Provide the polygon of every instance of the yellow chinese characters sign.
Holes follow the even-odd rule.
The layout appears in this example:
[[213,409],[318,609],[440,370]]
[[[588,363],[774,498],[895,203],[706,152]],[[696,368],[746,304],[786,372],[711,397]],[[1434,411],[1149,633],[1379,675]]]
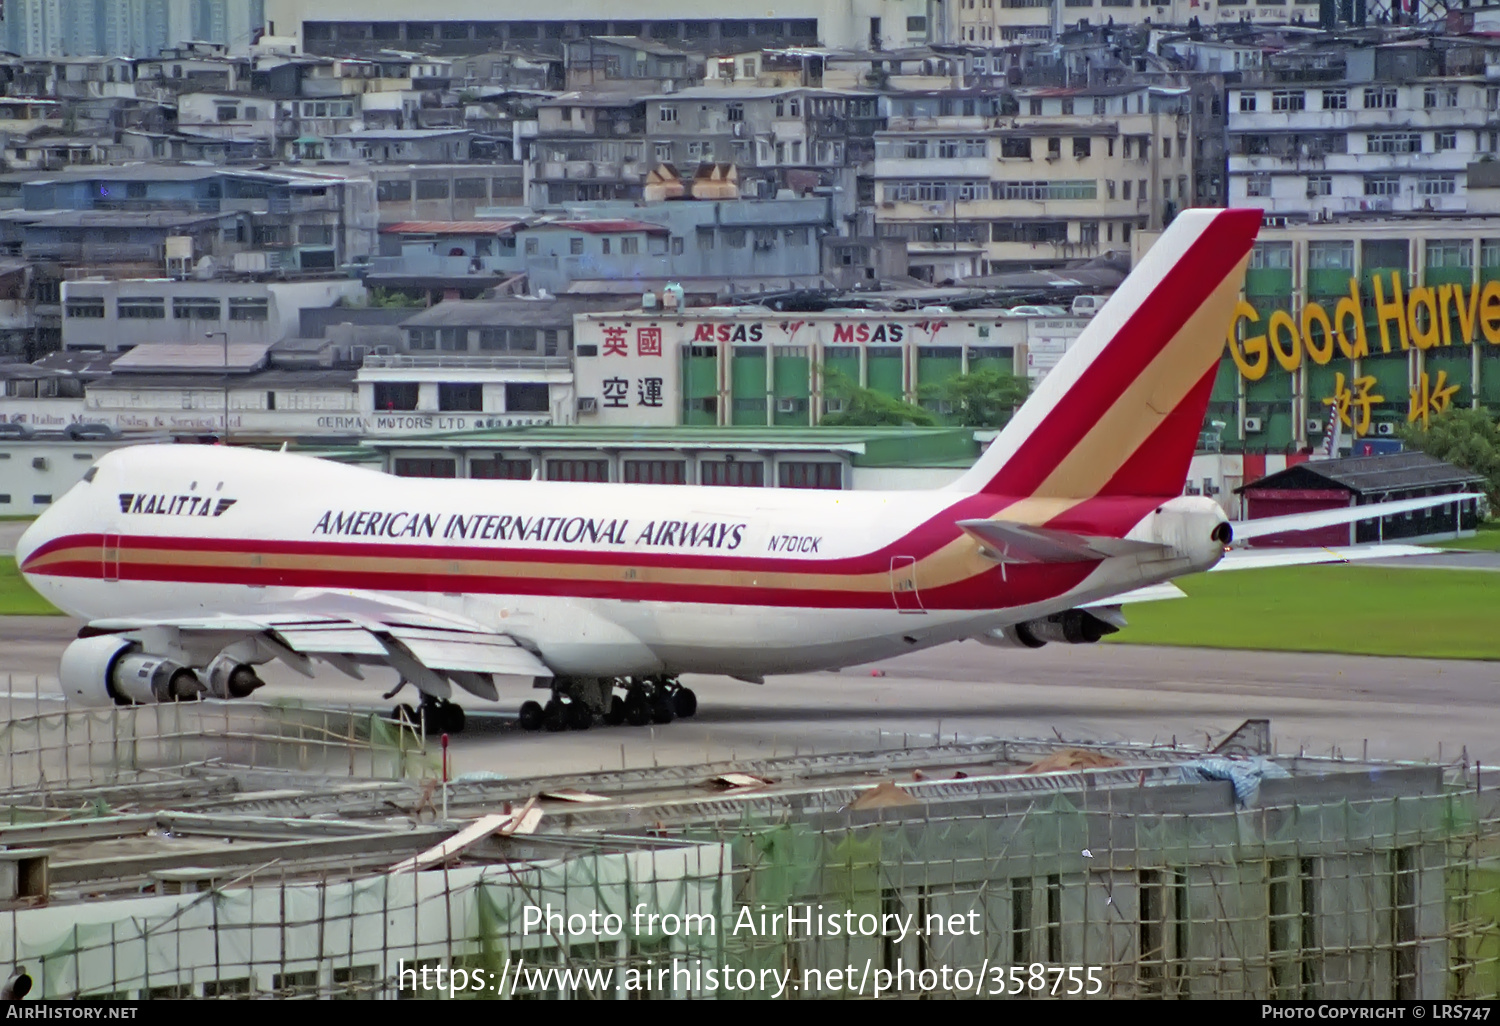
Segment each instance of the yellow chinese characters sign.
[[1352,429],[1359,437],[1367,434],[1370,426],[1372,405],[1384,401],[1384,396],[1370,391],[1376,382],[1375,376],[1361,376],[1353,379],[1352,387],[1346,386],[1344,373],[1338,371],[1335,382],[1335,395],[1324,399],[1323,403],[1334,407],[1342,424]]
[[[1228,346],[1239,372],[1248,381],[1260,381],[1274,362],[1289,373],[1299,370],[1307,359],[1322,367],[1337,358],[1353,360],[1371,356],[1371,330],[1367,325],[1365,299],[1357,279],[1349,279],[1348,294],[1334,302],[1332,314],[1321,302],[1307,302],[1298,319],[1285,309],[1271,312],[1260,333],[1261,316],[1248,302],[1241,300],[1228,333]],[[1399,273],[1391,272],[1387,278],[1372,277],[1370,287],[1377,355],[1485,342],[1500,347],[1500,281],[1480,285],[1445,284],[1415,288],[1404,294]],[[1341,422],[1359,437],[1369,433],[1373,405],[1384,402],[1385,396],[1374,394],[1375,376],[1336,374],[1334,395],[1323,398],[1322,403],[1335,409]],[[1423,371],[1416,387],[1410,389],[1407,421],[1426,427],[1432,416],[1448,409],[1461,386],[1448,381],[1446,371],[1438,371],[1435,378]]]
[[[1349,294],[1338,299],[1331,315],[1322,303],[1308,302],[1298,320],[1285,310],[1276,310],[1266,319],[1264,332],[1256,333],[1261,317],[1249,303],[1241,299],[1228,332],[1229,350],[1242,376],[1251,382],[1263,379],[1272,360],[1289,373],[1300,368],[1306,357],[1319,366],[1329,364],[1336,356],[1351,360],[1371,355],[1364,304],[1357,279],[1349,279]],[[1485,342],[1500,347],[1500,280],[1478,285],[1446,284],[1416,288],[1403,295],[1399,274],[1391,271],[1388,291],[1381,277],[1372,278],[1372,298],[1380,354],[1458,344],[1474,345],[1481,336]]]

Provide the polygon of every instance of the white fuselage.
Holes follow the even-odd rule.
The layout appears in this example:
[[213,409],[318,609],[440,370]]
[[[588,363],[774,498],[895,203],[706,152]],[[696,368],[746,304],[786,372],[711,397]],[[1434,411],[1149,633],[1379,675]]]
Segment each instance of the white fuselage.
[[[1216,554],[1185,553],[1171,558],[1116,557],[1087,563],[999,566],[955,522],[1004,515],[1007,500],[955,491],[866,492],[502,481],[405,479],[307,457],[203,446],[145,446],[117,451],[42,516],[24,536],[17,557],[29,581],[56,606],[79,618],[245,615],[268,610],[315,589],[388,594],[507,633],[533,650],[558,676],[610,676],[685,671],[757,676],[856,664],[977,634],[1075,607],[1211,565]],[[1150,539],[1163,531],[1149,508],[1128,535]]]

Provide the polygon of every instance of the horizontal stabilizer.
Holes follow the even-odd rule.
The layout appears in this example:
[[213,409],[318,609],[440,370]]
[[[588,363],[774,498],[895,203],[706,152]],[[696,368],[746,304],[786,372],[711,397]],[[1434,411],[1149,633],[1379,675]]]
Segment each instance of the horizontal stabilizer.
[[1232,523],[1233,536],[1237,542],[1270,535],[1307,530],[1374,519],[1431,508],[1461,501],[1476,501],[1481,497],[1475,493],[1454,493],[1446,495],[1422,497],[1241,521]]
[[1356,561],[1434,554],[1434,550],[1418,546],[1399,544],[1371,544],[1342,547],[1276,548],[1230,551],[1210,572]]
[[958,525],[984,545],[990,558],[1007,563],[1060,563],[1098,561],[1111,557],[1136,554],[1163,555],[1169,551],[1159,544],[1103,537],[1090,537],[1057,530],[994,520],[959,520]]
[[1141,588],[1125,593],[1111,596],[1094,603],[1085,604],[1079,608],[1092,610],[1098,607],[1116,607],[1124,605],[1185,598],[1187,594],[1175,584],[1167,582]]

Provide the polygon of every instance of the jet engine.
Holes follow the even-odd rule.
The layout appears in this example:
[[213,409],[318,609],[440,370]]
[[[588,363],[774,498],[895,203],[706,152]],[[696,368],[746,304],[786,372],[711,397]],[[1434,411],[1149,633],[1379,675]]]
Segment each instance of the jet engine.
[[1039,648],[1049,642],[1081,644],[1098,642],[1104,635],[1115,633],[1120,629],[1118,625],[1090,611],[1075,609],[1049,616],[1002,627],[979,636],[977,640],[995,647]]
[[222,699],[239,699],[247,697],[266,682],[259,678],[253,667],[222,655],[210,662],[204,674],[208,692],[212,697]]
[[67,701],[90,706],[127,705],[196,700],[204,689],[196,674],[186,666],[166,658],[142,653],[135,642],[112,635],[103,635],[76,640],[61,655],[59,677]]

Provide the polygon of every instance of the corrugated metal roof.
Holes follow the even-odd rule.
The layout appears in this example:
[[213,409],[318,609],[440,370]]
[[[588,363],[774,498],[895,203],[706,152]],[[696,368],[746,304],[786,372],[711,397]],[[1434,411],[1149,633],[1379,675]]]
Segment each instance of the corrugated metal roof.
[[1391,454],[1305,462],[1247,484],[1235,491],[1242,492],[1265,488],[1294,487],[1298,479],[1306,481],[1308,474],[1362,495],[1377,497],[1387,492],[1419,489],[1459,487],[1482,484],[1483,477],[1419,451],[1407,451]]
[[133,371],[181,371],[228,370],[234,372],[248,372],[264,365],[271,343],[230,343],[226,346],[218,339],[200,342],[184,343],[149,343],[136,346],[115,360],[111,368],[114,373]]
[[437,234],[460,235],[502,235],[511,231],[520,221],[480,220],[466,221],[409,221],[394,223],[381,227],[381,233],[390,234]]

